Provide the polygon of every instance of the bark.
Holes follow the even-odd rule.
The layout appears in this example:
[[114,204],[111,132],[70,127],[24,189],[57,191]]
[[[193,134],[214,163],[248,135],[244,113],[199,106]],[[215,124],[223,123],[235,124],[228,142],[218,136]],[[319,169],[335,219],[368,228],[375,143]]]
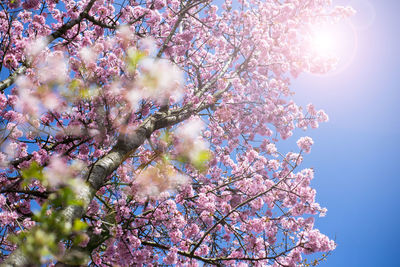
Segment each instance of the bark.
[[[83,19],[87,17],[89,12],[96,0],[91,0],[85,8],[83,12],[79,15],[79,17],[66,23],[45,38],[46,42],[47,45],[54,41],[55,40],[63,36],[65,33],[76,25],[80,23]],[[0,82],[0,92],[2,92],[9,87],[14,84],[15,81],[19,75],[23,74],[27,70],[27,66],[29,66],[29,62],[26,62],[22,65],[16,70],[7,78]]]
[[[94,197],[96,193],[104,184],[108,176],[112,174],[127,158],[151,136],[154,131],[171,126],[175,125],[187,119],[201,111],[215,104],[216,103],[204,103],[196,105],[189,103],[180,108],[161,112],[157,112],[149,117],[131,134],[120,136],[117,142],[111,150],[104,156],[85,170],[82,176],[87,182],[88,186],[81,188],[77,196],[82,202],[83,206],[70,206],[66,207],[63,213],[65,219],[71,222],[82,217],[85,213],[88,206]],[[215,77],[196,92],[197,97],[203,95],[206,91],[210,91],[219,79],[226,73],[237,54],[238,50],[237,47],[234,52]],[[3,263],[1,266],[29,266],[30,262],[28,257],[22,253],[18,247]],[[54,33],[48,37],[49,42],[63,35],[69,29],[81,21],[88,13],[95,0],[92,0],[79,18],[64,25]],[[215,102],[231,87],[230,82],[225,89],[217,91],[213,94]],[[63,26],[68,24],[68,28]]]
[[[180,122],[189,118],[190,116],[209,106],[207,105],[202,105],[196,108],[192,108],[193,105],[190,103],[182,108],[164,113],[158,112],[148,118],[130,135],[121,136],[114,147],[103,157],[86,170],[84,176],[88,184],[88,187],[82,187],[79,192],[77,198],[83,201],[83,206],[70,206],[66,207],[63,213],[66,220],[72,222],[76,219],[82,217],[86,211],[88,206],[96,193],[104,184],[107,177],[113,173],[123,162],[127,158],[140,146],[149,138],[154,131],[167,127],[172,126]],[[1,266],[25,266],[30,264],[29,258],[18,249],[16,249],[3,263]]]
[[7,78],[4,80],[0,82],[0,92],[2,92],[7,88],[13,84],[18,76],[22,74],[26,71],[26,65],[25,67],[24,65],[20,67]]

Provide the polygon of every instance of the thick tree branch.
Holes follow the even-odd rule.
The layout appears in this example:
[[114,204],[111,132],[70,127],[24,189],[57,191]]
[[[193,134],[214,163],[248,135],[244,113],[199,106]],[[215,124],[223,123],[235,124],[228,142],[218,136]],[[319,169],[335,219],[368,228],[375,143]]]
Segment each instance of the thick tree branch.
[[3,92],[3,91],[14,83],[16,78],[20,75],[24,73],[26,70],[26,66],[22,65],[24,66],[21,66],[7,78],[4,80],[0,82],[0,91]]
[[[90,168],[88,168],[83,176],[86,177],[89,186],[85,187],[81,187],[76,197],[83,202],[83,206],[67,206],[63,213],[66,220],[71,222],[77,218],[81,218],[86,210],[89,204],[98,190],[104,185],[106,178],[116,170],[123,162],[130,155],[150,137],[153,132],[159,129],[172,126],[186,119],[201,110],[192,107],[192,103],[187,105],[179,109],[171,111],[167,113],[157,113],[147,118],[137,130],[133,134],[125,136],[121,136],[110,152],[98,161]],[[29,259],[18,249],[12,253],[1,266],[23,266],[29,263]],[[200,107],[205,109],[205,106]]]
[[[108,176],[112,174],[127,158],[151,136],[154,131],[171,126],[175,125],[187,119],[193,115],[210,106],[210,104],[204,102],[195,106],[193,103],[189,103],[182,107],[177,109],[158,112],[148,117],[132,134],[120,136],[115,146],[104,157],[100,159],[86,170],[82,176],[87,182],[89,186],[81,187],[76,197],[81,200],[83,204],[82,206],[67,206],[63,212],[64,218],[71,222],[75,219],[83,216],[88,206],[98,190],[104,185]],[[65,34],[66,31],[79,23],[84,18],[88,18],[88,13],[95,0],[92,0],[78,18],[67,23],[50,35],[47,40],[49,43]],[[237,54],[237,48],[226,64],[222,68],[216,76],[203,87],[198,90],[199,96],[209,89],[228,71],[229,67]],[[2,266],[19,266],[30,263],[28,259],[18,249],[8,257]],[[184,13],[194,6],[204,1],[200,1],[192,5],[185,7],[180,14],[182,20]],[[226,90],[220,90],[214,94],[215,99],[219,99]],[[176,23],[173,32],[180,23]],[[230,83],[227,88],[231,87]]]

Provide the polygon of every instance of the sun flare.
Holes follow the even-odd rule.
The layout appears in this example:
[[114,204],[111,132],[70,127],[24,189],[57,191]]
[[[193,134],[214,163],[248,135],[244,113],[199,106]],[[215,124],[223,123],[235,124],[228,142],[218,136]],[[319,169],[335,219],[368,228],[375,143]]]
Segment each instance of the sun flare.
[[336,48],[335,43],[335,39],[332,33],[328,32],[321,31],[316,33],[313,37],[313,47],[316,53],[323,56],[326,55],[331,55],[335,53]]
[[316,58],[318,60],[327,60],[332,62],[335,61],[335,66],[329,73],[329,75],[334,75],[340,73],[348,67],[353,61],[358,50],[358,41],[357,32],[349,20],[345,20],[333,23],[322,23],[311,26],[308,30],[308,34],[306,42],[306,47],[311,56]]
[[338,36],[334,29],[331,27],[324,26],[324,27],[320,26],[322,27],[315,28],[313,31],[311,38],[311,46],[312,50],[316,53],[316,55],[325,57],[328,56],[338,56],[339,50],[338,52],[339,44],[340,40],[337,40]]

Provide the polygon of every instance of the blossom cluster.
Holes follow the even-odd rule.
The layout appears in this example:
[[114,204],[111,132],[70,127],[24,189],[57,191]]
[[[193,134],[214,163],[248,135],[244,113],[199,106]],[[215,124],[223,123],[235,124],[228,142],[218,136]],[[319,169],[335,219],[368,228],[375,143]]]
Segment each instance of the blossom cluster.
[[[315,174],[312,169],[299,169],[305,153],[310,153],[313,140],[308,136],[299,138],[295,151],[288,152],[279,149],[279,141],[291,137],[296,129],[316,128],[328,119],[327,113],[311,104],[303,107],[293,101],[294,90],[290,86],[291,79],[303,72],[325,72],[334,66],[334,60],[315,58],[313,48],[304,43],[311,34],[310,27],[321,20],[334,20],[351,14],[351,8],[331,8],[330,0],[202,1],[156,0],[115,2],[87,0],[81,1],[61,0],[57,1],[14,0],[5,2],[0,14],[1,65],[11,75],[0,84],[0,149],[0,225],[2,234],[0,259],[7,261],[17,247],[8,237],[17,234],[33,248],[42,241],[38,264],[61,262],[74,265],[69,260],[75,254],[100,266],[144,266],[158,264],[185,266],[219,265],[226,266],[298,266],[318,252],[330,252],[336,244],[314,227],[314,215],[324,216],[327,210],[316,203],[316,191],[310,186]],[[79,199],[68,190],[76,180],[75,189],[85,189],[84,183],[90,184],[91,190],[77,190]],[[38,204],[43,210],[40,216],[35,214]],[[76,246],[88,253],[82,255],[76,252]],[[48,247],[42,244],[48,238],[53,246]],[[77,235],[85,229],[85,236]],[[74,216],[68,222],[65,216]]]

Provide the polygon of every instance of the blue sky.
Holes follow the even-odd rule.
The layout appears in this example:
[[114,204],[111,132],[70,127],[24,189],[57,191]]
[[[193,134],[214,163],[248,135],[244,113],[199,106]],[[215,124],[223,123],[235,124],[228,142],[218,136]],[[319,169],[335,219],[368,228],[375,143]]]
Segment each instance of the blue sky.
[[[295,98],[301,103],[306,104],[312,102],[319,108],[325,109],[330,117],[330,121],[321,125],[319,129],[300,134],[312,136],[315,142],[311,153],[305,157],[303,167],[313,167],[317,173],[313,185],[317,190],[317,201],[329,209],[326,218],[318,218],[316,224],[320,231],[335,239],[339,246],[321,266],[400,266],[398,258],[398,244],[400,240],[400,210],[399,206],[400,186],[399,168],[400,134],[400,51],[400,1],[357,0],[353,2],[360,12],[353,19],[358,45],[353,59],[341,72],[326,76],[301,75],[298,79],[293,81],[292,88],[297,94]],[[332,1],[340,4],[352,1]]]

